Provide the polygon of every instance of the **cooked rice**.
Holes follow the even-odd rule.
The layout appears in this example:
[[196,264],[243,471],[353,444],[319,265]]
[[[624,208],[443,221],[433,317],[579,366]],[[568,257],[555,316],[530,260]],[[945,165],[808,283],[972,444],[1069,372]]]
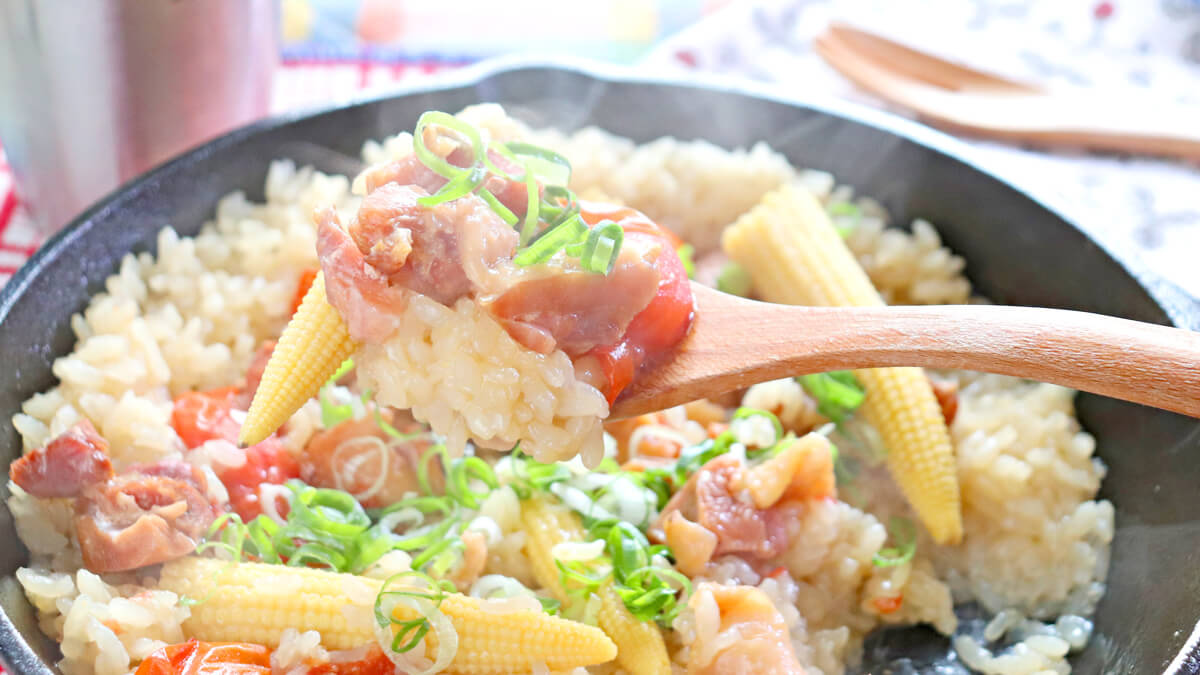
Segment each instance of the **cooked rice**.
[[597,389],[576,379],[572,362],[560,349],[546,356],[521,347],[486,311],[469,299],[460,299],[452,309],[422,295],[413,295],[394,334],[384,343],[364,345],[355,363],[364,388],[373,391],[377,402],[412,411],[415,418],[429,423],[432,430],[444,438],[451,451],[461,452],[470,438],[492,448],[506,450],[521,442],[521,449],[542,462],[565,460],[580,453],[593,466],[601,460],[603,449],[601,418],[608,416],[607,402]]
[[1106,468],[1094,455],[1095,439],[1080,429],[1073,410],[1074,392],[1057,386],[992,375],[962,375],[961,409],[951,429],[956,446],[963,499],[964,526],[968,534],[961,546],[938,551],[939,562],[958,599],[975,599],[993,613],[1012,608],[1035,618],[1050,618],[1063,614],[1090,615],[1103,592],[1114,528],[1114,510],[1110,501],[1093,501]]
[[[960,547],[936,547],[923,538],[914,561],[885,569],[871,563],[888,538],[882,522],[898,508],[884,499],[858,505],[820,501],[807,504],[794,524],[784,573],[765,579],[739,559],[722,559],[707,572],[711,581],[756,585],[773,600],[789,627],[795,652],[810,672],[833,675],[858,659],[864,635],[882,624],[924,622],[949,635],[962,661],[986,673],[1021,675],[1036,667],[1069,672],[1062,646],[1080,649],[1090,633],[1089,615],[1103,590],[1113,529],[1113,505],[1094,499],[1104,472],[1089,435],[1079,429],[1068,390],[996,376],[956,374],[962,384],[958,417],[952,427],[963,494],[965,541]],[[237,382],[260,340],[276,336],[284,324],[301,269],[316,266],[311,209],[332,202],[348,218],[356,205],[348,179],[275,162],[266,180],[266,202],[256,205],[237,193],[220,200],[215,217],[195,239],[182,239],[167,227],[159,235],[158,257],[129,255],[82,315],[71,320],[79,340],[73,352],[55,362],[59,385],[26,401],[14,422],[28,451],[87,416],[110,442],[116,467],[166,457],[183,449],[169,422],[172,395]],[[537,140],[563,151],[575,166],[573,185],[581,194],[605,193],[657,218],[703,250],[716,246],[721,229],[782,181],[798,180],[829,204],[853,202],[859,209],[847,242],[884,296],[895,303],[967,302],[971,290],[960,259],[943,247],[933,226],[917,220],[909,231],[893,228],[879,204],[854,196],[826,173],[796,170],[766,146],[729,152],[702,141],[661,140],[641,146],[594,128],[573,133],[537,132]],[[364,353],[359,373],[383,401],[414,409],[457,444],[474,435],[506,444],[533,428],[538,444],[522,446],[545,458],[579,450],[563,433],[598,444],[599,428],[585,422],[606,412],[597,392],[578,384],[565,357],[540,358],[517,348],[500,328],[468,302],[452,308],[417,300],[408,310],[405,333]],[[63,642],[65,672],[123,674],[156,645],[181,640],[180,623],[188,614],[170,594],[117,577],[101,579],[81,569],[68,502],[33,498],[11,484],[8,505],[32,562],[17,574],[47,633]],[[533,583],[511,489],[489,497],[480,513],[497,526],[490,536],[488,571]],[[791,380],[754,386],[746,404],[776,410],[797,431],[821,422],[810,401]],[[284,441],[297,452],[320,425],[318,408],[310,404],[289,421]],[[298,632],[277,653],[281,671],[321,657],[320,649]],[[463,113],[502,139],[525,131],[492,105]],[[956,602],[977,601],[996,616],[986,630],[956,625],[950,593]],[[364,146],[364,158],[373,164],[411,151],[411,136],[404,134]],[[670,640],[679,664],[697,636],[685,613]],[[384,559],[371,573],[384,576],[407,565],[406,554]],[[394,358],[412,375],[399,381],[380,364]],[[901,593],[905,600],[895,612],[882,611],[876,601]],[[987,646],[1007,638],[1018,644],[997,655]],[[590,672],[620,673],[611,663]]]
[[[853,201],[849,187],[836,187],[834,177],[826,172],[793,169],[784,157],[760,143],[749,149],[724,150],[704,140],[684,141],[666,138],[640,145],[591,126],[568,135],[552,130],[532,132],[533,141],[554,149],[570,159],[573,170],[571,187],[582,195],[608,195],[648,214],[694,245],[699,255],[717,248],[722,230],[757,203],[768,192],[788,181],[795,181],[813,191],[826,205]],[[969,282],[963,277],[964,261],[943,246],[933,226],[918,218],[909,231],[889,226],[888,214],[872,199],[855,200],[861,215],[840,223],[853,227],[846,241],[886,301],[895,304],[938,304],[967,302],[970,292]],[[497,126],[492,109],[482,118]]]
[[110,585],[94,574],[82,569],[73,575],[32,568],[19,568],[16,575],[31,602],[37,609],[42,630],[60,642],[64,659],[58,664],[65,675],[123,675],[156,649],[183,641],[182,623],[191,614],[186,606],[180,606],[176,594],[132,584]]

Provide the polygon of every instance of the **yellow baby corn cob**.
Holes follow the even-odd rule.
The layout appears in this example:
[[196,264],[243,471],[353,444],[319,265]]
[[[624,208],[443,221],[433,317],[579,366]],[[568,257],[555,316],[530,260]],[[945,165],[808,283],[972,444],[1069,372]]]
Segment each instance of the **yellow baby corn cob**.
[[339,314],[327,301],[323,273],[318,273],[296,313],[286,327],[267,365],[240,432],[239,442],[244,445],[252,445],[263,440],[277,429],[308,400],[317,394],[320,388],[357,348]]
[[[348,649],[374,642],[371,602],[383,583],[379,580],[316,569],[254,563],[237,563],[191,556],[164,564],[158,587],[198,600],[183,627],[186,637],[209,641],[248,641],[276,647],[284,629],[315,630],[321,634],[321,645],[328,649]],[[501,613],[482,608],[483,600],[453,593],[446,595],[438,609],[447,616],[458,634],[458,647],[449,670],[466,675],[494,675],[532,672],[535,664],[544,663],[550,670],[565,670],[606,662],[616,656],[616,645],[597,628],[527,609]],[[416,619],[416,611],[404,605],[396,605],[396,619]],[[436,652],[436,633],[431,630],[426,638],[428,655]]]
[[[760,203],[723,233],[723,246],[727,254],[750,272],[756,290],[763,299],[775,303],[820,306],[873,306],[885,304],[814,196],[801,188],[786,186],[766,195]],[[886,450],[889,469],[931,535],[940,543],[956,543],[962,536],[960,500],[953,447],[939,406],[921,369],[915,368],[878,368],[855,372],[867,394],[861,409],[866,420],[880,432]]]
[[[599,626],[617,645],[616,661],[631,675],[669,675],[671,671],[670,661],[661,630],[652,622],[641,622],[627,610],[609,579],[597,590],[602,602],[597,617]],[[552,550],[555,545],[566,542],[581,542],[585,540],[585,533],[579,518],[574,512],[553,506],[538,498],[532,498],[522,502],[522,517],[527,538],[527,553],[538,583],[552,592],[564,604],[568,602],[568,596],[560,581]]]

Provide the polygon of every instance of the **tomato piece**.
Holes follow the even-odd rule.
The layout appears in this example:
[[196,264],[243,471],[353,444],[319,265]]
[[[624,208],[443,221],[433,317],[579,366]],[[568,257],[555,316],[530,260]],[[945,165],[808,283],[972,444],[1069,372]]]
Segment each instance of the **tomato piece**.
[[302,270],[296,292],[291,303],[291,315],[295,314],[315,279],[318,272],[317,268],[311,268]]
[[[256,445],[245,449],[246,461],[242,466],[218,471],[217,475],[227,489],[233,509],[247,523],[262,512],[258,488],[262,483],[281,484],[292,478],[299,478],[300,468],[277,436],[273,435]],[[176,399],[172,413],[172,426],[188,448],[195,448],[209,440],[223,440],[236,444],[241,425],[231,415],[239,394],[239,388],[229,387],[203,392],[187,392]],[[286,513],[286,502],[281,500],[278,505],[281,515]]]
[[204,392],[188,392],[181,395],[174,401],[171,423],[187,448],[195,448],[210,440],[224,439],[235,443],[241,426],[229,415],[239,391],[238,387],[227,387]]
[[888,614],[897,611],[901,606],[903,602],[903,595],[896,596],[883,596],[872,599],[872,605],[882,614]]
[[224,642],[203,642],[193,639],[186,642],[163,647],[150,654],[138,667],[135,675],[270,675],[270,651],[266,646],[250,643]]
[[[300,467],[276,436],[271,436],[260,443],[245,450],[246,460],[242,466],[221,471],[217,474],[229,493],[230,505],[244,522],[248,522],[263,512],[259,491],[260,484],[281,484],[300,475]],[[281,515],[286,515],[288,509],[287,502],[281,499],[276,503],[276,510]]]
[[664,355],[686,335],[694,317],[694,304],[687,274],[676,252],[679,239],[636,210],[612,205],[582,202],[581,217],[591,226],[605,220],[612,220],[621,226],[627,240],[642,238],[661,244],[665,250],[654,262],[660,278],[657,293],[648,305],[632,319],[621,339],[615,344],[596,348],[587,354],[599,361],[608,385],[605,394],[611,404],[625,387],[631,383],[636,373],[644,364]]
[[396,672],[396,666],[377,645],[373,645],[366,656],[362,659],[353,661],[334,663],[332,661],[310,669],[307,675],[391,675]]

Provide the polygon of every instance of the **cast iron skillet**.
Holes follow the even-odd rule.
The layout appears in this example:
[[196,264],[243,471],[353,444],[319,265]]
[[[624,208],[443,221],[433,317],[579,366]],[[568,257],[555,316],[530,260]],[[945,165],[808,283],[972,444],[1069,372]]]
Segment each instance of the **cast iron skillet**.
[[[944,136],[903,120],[857,108],[792,100],[742,84],[650,79],[597,66],[508,59],[461,71],[431,86],[384,99],[360,102],[314,114],[268,120],[231,133],[182,156],[129,183],[85,213],[35,255],[0,292],[0,454],[6,466],[21,450],[11,419],[24,399],[53,385],[52,361],[74,345],[68,317],[83,308],[128,251],[153,251],[156,231],[167,223],[184,235],[195,234],[220,196],[237,189],[258,200],[270,159],[291,154],[337,171],[334,154],[308,153],[297,142],[314,144],[354,158],[363,141],[412,128],[419,113],[431,109],[455,111],[471,103],[496,100],[530,123],[571,129],[591,123],[643,142],[667,134],[686,139],[704,138],[729,148],[766,140],[797,165],[830,171],[859,191],[877,197],[902,223],[920,215],[938,225],[948,245],[967,259],[969,275],[979,291],[1002,303],[1070,308],[1200,329],[1200,304],[1140,268],[1135,261],[1103,245],[1043,203],[968,162],[965,147]],[[1200,481],[1200,421],[1091,395],[1078,397],[1081,421],[1098,438],[1098,453],[1110,468],[1101,493],[1118,507],[1108,592],[1096,615],[1096,633],[1087,650],[1075,659],[1075,673],[1200,673],[1200,525],[1196,484]],[[59,656],[56,645],[41,634],[13,572],[27,559],[6,507],[0,513],[0,607],[0,662],[15,675],[49,674]],[[919,668],[925,655],[946,646],[930,632],[916,629],[884,636],[868,656],[895,648],[911,654]]]

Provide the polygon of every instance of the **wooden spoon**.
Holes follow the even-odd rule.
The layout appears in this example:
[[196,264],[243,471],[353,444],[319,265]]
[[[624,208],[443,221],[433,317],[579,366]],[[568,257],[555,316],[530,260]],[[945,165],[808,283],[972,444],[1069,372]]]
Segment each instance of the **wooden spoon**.
[[692,283],[697,313],[690,333],[664,362],[638,375],[612,406],[611,419],[638,415],[774,379],[830,370],[901,366],[973,370],[1034,379],[1200,417],[1200,333],[1083,312],[1052,309],[982,305],[855,307],[807,307],[770,304],[743,299]]
[[1082,89],[1046,89],[955,64],[857,28],[835,23],[815,40],[816,51],[833,67],[858,85],[880,97],[910,109],[932,124],[982,137],[1049,146],[1068,146],[1200,160],[1200,108],[1146,101],[1116,92],[1093,92]]

